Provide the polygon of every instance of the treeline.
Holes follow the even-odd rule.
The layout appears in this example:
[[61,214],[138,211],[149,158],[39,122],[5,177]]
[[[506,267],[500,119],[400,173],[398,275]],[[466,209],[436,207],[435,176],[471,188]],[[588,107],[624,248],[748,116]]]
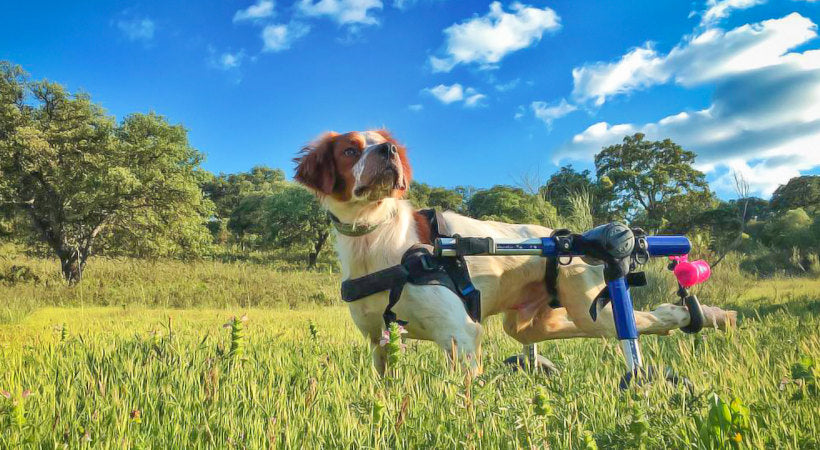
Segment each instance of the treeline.
[[[243,173],[213,174],[201,168],[202,155],[188,144],[187,131],[156,114],[132,114],[117,122],[83,93],[70,94],[61,85],[45,80],[31,80],[19,66],[0,61],[0,239],[20,242],[34,251],[47,252],[59,258],[65,278],[72,283],[80,281],[87,259],[93,254],[122,255],[137,257],[220,258],[259,254],[274,256],[300,254],[308,267],[314,266],[331,238],[329,221],[312,194],[287,179],[284,171],[260,166]],[[654,233],[685,233],[708,245],[717,258],[730,251],[746,252],[751,269],[767,274],[779,270],[820,271],[817,254],[820,249],[820,176],[801,176],[778,188],[770,201],[750,196],[746,181],[736,176],[737,200],[721,201],[709,190],[704,174],[694,169],[695,154],[669,141],[647,141],[641,133],[625,137],[622,143],[604,148],[595,158],[595,172],[564,166],[547,180],[524,179],[515,186],[499,185],[484,189],[470,186],[447,188],[413,182],[407,196],[416,207],[432,207],[456,211],[480,219],[519,223],[538,223],[553,228],[568,228],[580,231],[611,220],[625,221]]]

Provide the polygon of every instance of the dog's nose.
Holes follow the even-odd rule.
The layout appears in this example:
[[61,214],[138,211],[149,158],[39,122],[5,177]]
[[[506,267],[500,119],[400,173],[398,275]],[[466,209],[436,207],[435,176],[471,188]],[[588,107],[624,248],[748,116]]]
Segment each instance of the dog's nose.
[[395,145],[386,141],[385,143],[380,144],[377,150],[378,154],[382,155],[384,158],[388,159],[392,157],[397,153],[397,149]]

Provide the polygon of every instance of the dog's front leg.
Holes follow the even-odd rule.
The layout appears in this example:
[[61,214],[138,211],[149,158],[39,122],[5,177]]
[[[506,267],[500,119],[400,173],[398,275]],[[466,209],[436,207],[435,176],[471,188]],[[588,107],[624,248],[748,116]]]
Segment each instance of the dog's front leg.
[[375,339],[371,337],[369,341],[370,341],[370,348],[372,356],[372,361],[374,367],[380,376],[384,376],[386,368],[386,359],[387,357],[385,347],[380,345],[379,341],[380,337],[377,336]]
[[407,284],[401,298],[394,310],[400,318],[408,321],[409,337],[434,341],[446,355],[451,368],[461,364],[465,369],[476,375],[481,372],[480,343],[483,332],[481,324],[473,321],[469,316],[460,298],[446,287],[429,285],[419,286]]

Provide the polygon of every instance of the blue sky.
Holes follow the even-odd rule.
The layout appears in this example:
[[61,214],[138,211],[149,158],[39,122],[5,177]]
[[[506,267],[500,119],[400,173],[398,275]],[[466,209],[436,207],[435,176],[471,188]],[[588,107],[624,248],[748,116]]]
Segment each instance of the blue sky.
[[653,138],[669,137],[699,154],[698,164],[721,197],[731,198],[730,172],[743,172],[757,194],[766,196],[793,175],[818,172],[820,165],[820,42],[817,36],[820,2],[748,0],[590,2],[586,1],[348,0],[236,0],[171,2],[5,2],[0,8],[0,57],[22,65],[34,78],[47,78],[87,92],[115,116],[152,110],[188,127],[192,144],[207,155],[206,168],[216,172],[236,172],[261,164],[292,171],[291,157],[304,144],[325,130],[347,131],[386,126],[408,146],[417,180],[444,186],[514,184],[525,174],[544,179],[564,163],[590,169],[592,157],[602,146],[617,142],[626,134],[641,131]]

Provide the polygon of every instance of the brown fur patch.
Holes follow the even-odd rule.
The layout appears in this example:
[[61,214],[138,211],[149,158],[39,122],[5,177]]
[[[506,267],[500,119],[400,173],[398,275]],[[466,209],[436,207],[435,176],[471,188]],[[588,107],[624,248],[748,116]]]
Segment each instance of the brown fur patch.
[[415,221],[420,243],[425,244],[432,244],[432,231],[430,225],[425,216],[418,212],[414,211],[413,214],[414,221]]

